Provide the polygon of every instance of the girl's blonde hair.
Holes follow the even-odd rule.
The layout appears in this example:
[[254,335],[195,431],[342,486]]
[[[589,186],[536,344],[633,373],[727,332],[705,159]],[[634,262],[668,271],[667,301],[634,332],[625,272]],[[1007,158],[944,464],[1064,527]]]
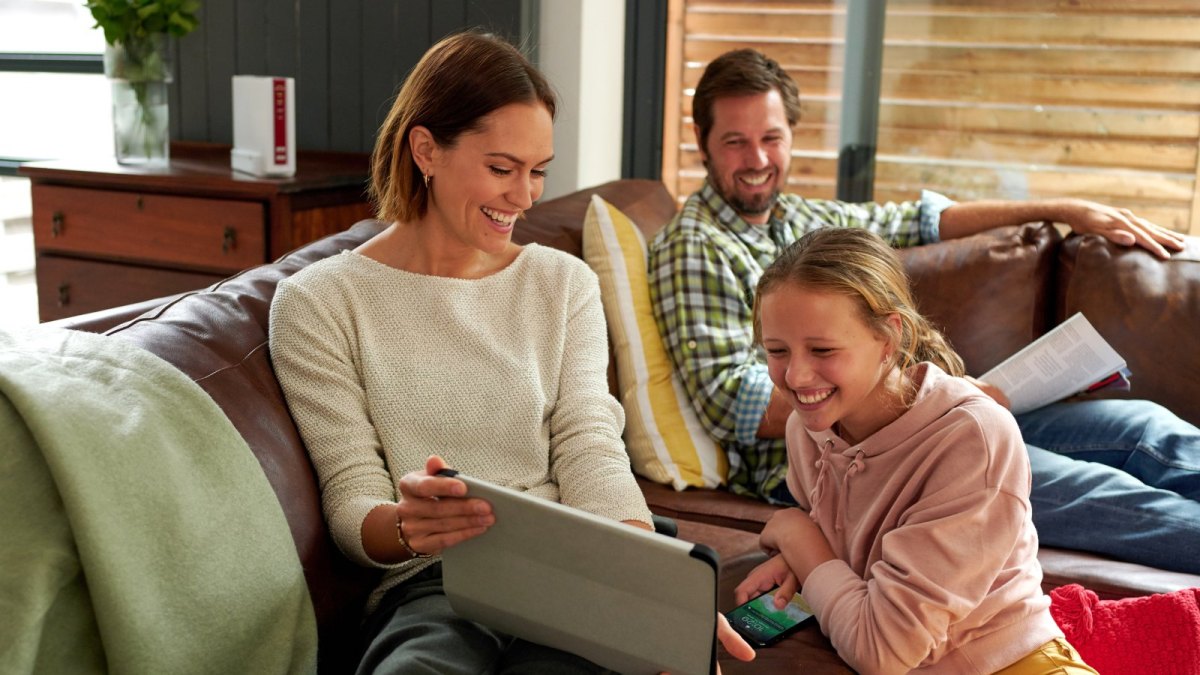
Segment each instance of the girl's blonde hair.
[[[895,348],[895,364],[903,370],[921,361],[930,361],[952,376],[963,376],[965,372],[963,361],[946,340],[916,309],[907,276],[897,253],[879,236],[863,229],[830,227],[812,231],[790,246],[765,270],[757,285],[753,311],[754,339],[756,344],[762,344],[761,300],[764,295],[788,283],[812,290],[839,294],[850,298],[859,309],[860,317],[875,333],[888,340]],[[901,318],[898,334],[887,320],[893,313]]]

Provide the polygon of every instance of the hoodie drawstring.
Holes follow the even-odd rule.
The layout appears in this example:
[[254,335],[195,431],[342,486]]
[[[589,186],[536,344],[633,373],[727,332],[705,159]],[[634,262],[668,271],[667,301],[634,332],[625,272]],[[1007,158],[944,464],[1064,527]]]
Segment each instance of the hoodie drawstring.
[[842,482],[839,498],[838,509],[835,520],[835,531],[840,532],[844,529],[844,515],[848,507],[848,494],[849,482],[852,477],[866,470],[865,455],[864,451],[859,449],[848,467]]
[[810,492],[809,498],[811,506],[810,517],[816,522],[818,518],[822,497],[827,493],[826,481],[831,480],[829,473],[829,455],[834,445],[832,439],[827,439],[822,445],[820,458],[815,462],[815,466],[818,470],[818,475],[813,488]]

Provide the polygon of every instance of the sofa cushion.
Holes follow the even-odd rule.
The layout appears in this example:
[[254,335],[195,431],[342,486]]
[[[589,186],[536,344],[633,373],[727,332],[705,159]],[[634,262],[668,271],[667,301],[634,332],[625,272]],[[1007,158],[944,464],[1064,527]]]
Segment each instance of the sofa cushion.
[[[1200,315],[1200,238],[1188,237],[1184,251],[1173,254],[1169,260],[1159,260],[1143,249],[1120,247],[1097,235],[1069,236],[1060,248],[1058,263],[1058,316],[1066,318],[1081,311],[1100,333],[1126,361],[1132,374],[1130,391],[1106,390],[1095,395],[1110,398],[1153,399],[1192,424],[1200,425],[1200,383],[1194,363],[1200,351],[1200,334],[1195,330],[1196,320]],[[1170,345],[1172,354],[1163,354],[1163,345]]]
[[626,413],[625,442],[635,472],[658,483],[670,484],[680,490],[689,487],[715,487],[725,482],[729,470],[725,454],[707,435],[690,404],[661,340],[651,304],[647,274],[646,242],[638,228],[614,206],[594,194],[586,215],[583,230],[583,256],[598,277],[617,374],[618,397]]
[[912,282],[919,310],[944,333],[964,361],[969,374],[980,375],[1043,334],[1048,327],[1053,301],[1046,291],[1053,283],[1054,250],[1061,237],[1053,226],[1047,223],[994,229],[974,236],[898,251]]

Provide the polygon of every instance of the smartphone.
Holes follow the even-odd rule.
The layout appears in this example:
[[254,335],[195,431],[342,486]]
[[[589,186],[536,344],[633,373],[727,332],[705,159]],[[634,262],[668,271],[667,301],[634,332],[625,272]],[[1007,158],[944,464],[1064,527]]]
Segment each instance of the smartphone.
[[768,646],[777,642],[802,626],[805,622],[813,617],[813,611],[797,592],[783,609],[776,609],[774,602],[775,594],[778,589],[774,589],[757,597],[726,613],[726,617],[733,628],[753,645],[759,647]]

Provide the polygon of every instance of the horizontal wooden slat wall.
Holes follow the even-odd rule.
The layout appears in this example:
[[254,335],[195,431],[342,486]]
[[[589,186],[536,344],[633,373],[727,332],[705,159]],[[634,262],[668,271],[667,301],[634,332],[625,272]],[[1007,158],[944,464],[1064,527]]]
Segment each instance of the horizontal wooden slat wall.
[[[1125,206],[1174,230],[1200,234],[1200,0],[889,0],[886,19],[875,191],[876,201],[913,199],[922,188],[936,189],[955,199],[1079,197]],[[668,56],[668,90],[664,136],[663,179],[680,199],[699,188],[705,176],[692,130],[691,94],[706,64],[730,48],[755,47],[782,63],[800,86],[803,114],[795,138],[789,185],[808,197],[835,196],[846,0],[800,2],[671,0],[667,43],[679,52]]]

